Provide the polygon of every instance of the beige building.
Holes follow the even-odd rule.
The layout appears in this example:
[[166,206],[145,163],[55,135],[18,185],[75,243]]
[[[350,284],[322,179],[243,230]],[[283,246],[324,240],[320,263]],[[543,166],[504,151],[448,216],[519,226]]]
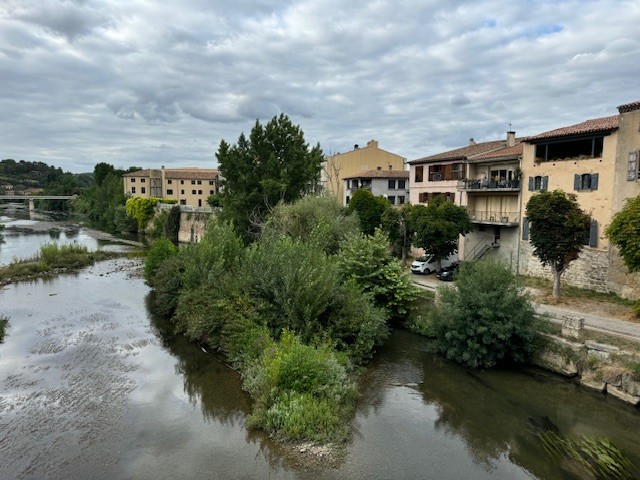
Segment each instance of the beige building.
[[124,190],[126,195],[146,197],[156,197],[177,200],[180,205],[187,205],[197,207],[207,206],[207,198],[211,195],[219,193],[219,182],[220,178],[218,170],[214,169],[188,168],[178,169],[149,169],[128,173],[123,176],[124,182]]
[[366,147],[360,147],[356,143],[353,150],[345,153],[333,155],[326,157],[323,167],[322,174],[322,182],[326,190],[330,191],[337,198],[341,200],[345,198],[344,181],[345,178],[355,176],[371,170],[404,170],[405,158],[379,148],[377,140],[372,140],[367,143]]
[[473,230],[465,236],[460,237],[458,252],[459,258],[465,260],[475,259],[485,256],[501,256],[516,269],[518,264],[518,238],[520,219],[521,172],[519,166],[522,153],[522,146],[515,136],[515,132],[507,132],[506,139],[479,143],[470,138],[468,146],[410,161],[410,199],[412,204],[426,204],[436,197],[441,197],[456,204],[467,208],[471,220],[474,226]]
[[618,107],[619,115],[589,120],[575,125],[542,133],[525,139],[522,158],[522,171],[524,185],[522,203],[522,231],[520,245],[520,271],[525,274],[551,277],[550,268],[544,268],[533,254],[528,235],[529,224],[525,217],[525,207],[530,197],[538,191],[559,189],[575,194],[582,209],[592,216],[592,221],[589,230],[585,232],[585,246],[578,260],[573,262],[563,276],[563,281],[576,286],[604,291],[612,291],[624,296],[634,298],[640,297],[640,275],[629,275],[615,248],[611,248],[604,232],[615,214],[624,206],[626,199],[640,195],[640,101]]

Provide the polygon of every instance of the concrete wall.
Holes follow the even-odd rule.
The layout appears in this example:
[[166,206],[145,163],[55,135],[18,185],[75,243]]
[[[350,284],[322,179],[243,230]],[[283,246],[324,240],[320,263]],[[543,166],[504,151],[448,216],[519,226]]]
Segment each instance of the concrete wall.
[[[389,180],[395,180],[397,188],[398,181],[403,179],[391,178],[393,179],[381,178],[371,179],[371,193],[376,196],[395,197],[393,204],[398,206],[399,202],[398,196],[404,196],[404,203],[409,203],[409,187],[408,178],[404,179],[405,185],[404,189],[388,189]],[[343,205],[347,206],[347,197],[351,198],[356,190],[351,190],[347,188],[347,182],[345,179],[344,184],[342,202]]]
[[[497,248],[493,248],[487,251],[482,258],[499,258],[511,266],[514,271],[518,268],[518,239],[519,231],[518,227],[510,227],[500,226],[500,246]],[[460,247],[461,258],[466,259],[464,256],[470,254],[473,248],[481,242],[485,241],[494,242],[494,226],[486,224],[484,232],[480,230],[480,225],[475,225],[473,231],[462,237],[459,243]]]
[[201,241],[206,229],[206,223],[212,215],[211,213],[193,212],[181,212],[180,221],[180,227],[178,235],[178,239],[179,243],[197,243]]

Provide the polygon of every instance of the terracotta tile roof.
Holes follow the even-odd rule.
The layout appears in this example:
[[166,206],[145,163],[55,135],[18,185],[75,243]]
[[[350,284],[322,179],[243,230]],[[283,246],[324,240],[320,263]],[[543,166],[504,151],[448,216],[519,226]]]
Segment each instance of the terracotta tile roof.
[[397,179],[409,179],[409,171],[403,170],[370,170],[356,175],[352,175],[348,177],[344,177],[343,180],[359,178],[364,178]]
[[421,158],[408,162],[409,164],[422,163],[427,163],[439,161],[454,160],[458,159],[463,160],[503,148],[506,144],[505,140],[496,140],[498,141],[493,141],[478,143],[464,147]]
[[560,128],[522,139],[527,142],[559,137],[583,134],[602,132],[610,131],[618,128],[618,115],[605,117],[590,120],[574,125]]
[[133,172],[130,172],[123,175],[125,177],[149,177],[150,175],[150,171],[151,170],[147,169],[145,170],[141,170]]
[[619,113],[624,113],[640,109],[640,100],[634,102],[618,106],[618,109]]
[[169,179],[208,180],[215,180],[219,175],[218,170],[214,169],[203,169],[183,170],[177,169],[175,170],[165,170],[165,178]]
[[479,160],[492,159],[508,158],[521,156],[523,151],[523,147],[522,143],[519,143],[519,140],[515,140],[518,142],[515,146],[509,147],[505,147],[501,149],[481,154],[473,157],[471,160],[475,161]]

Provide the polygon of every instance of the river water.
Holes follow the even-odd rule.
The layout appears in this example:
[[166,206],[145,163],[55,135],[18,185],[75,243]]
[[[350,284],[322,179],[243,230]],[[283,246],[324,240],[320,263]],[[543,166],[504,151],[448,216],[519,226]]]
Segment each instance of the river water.
[[[311,465],[260,433],[246,430],[245,423],[251,401],[242,391],[239,376],[213,356],[173,332],[168,321],[150,311],[150,293],[140,277],[138,261],[125,259],[103,262],[72,275],[6,286],[0,294],[0,314],[11,317],[5,341],[0,346],[0,478],[105,479],[226,478],[377,479],[507,479],[528,478],[557,479],[574,478],[544,454],[536,433],[541,428],[552,428],[573,439],[583,435],[607,436],[640,466],[640,415],[637,410],[550,374],[503,370],[467,371],[429,352],[426,339],[399,329],[376,355],[361,380],[362,397],[352,424],[353,435],[340,459],[331,466]],[[14,248],[19,237],[5,234],[3,248]]]

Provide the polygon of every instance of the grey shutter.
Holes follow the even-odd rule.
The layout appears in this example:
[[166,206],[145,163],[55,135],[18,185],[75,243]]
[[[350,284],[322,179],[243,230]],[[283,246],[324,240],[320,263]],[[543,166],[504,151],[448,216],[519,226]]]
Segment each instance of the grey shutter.
[[574,177],[574,190],[578,191],[579,190],[581,189],[581,175],[577,174],[575,174]]
[[546,191],[548,188],[548,176],[544,176],[543,178],[542,176],[542,182],[541,189]]
[[638,167],[640,152],[630,152],[628,156],[628,175],[627,180],[632,181],[636,180],[638,173]]
[[598,224],[596,220],[592,220],[590,225],[589,236],[589,246],[592,247],[597,247],[598,235]]
[[597,190],[598,188],[598,184],[599,174],[597,173],[591,175],[591,190]]
[[528,241],[529,239],[529,221],[527,217],[524,217],[523,221],[522,230],[522,240]]
[[533,191],[534,189],[534,184],[535,180],[534,177],[529,177],[528,182],[528,189],[529,191]]

